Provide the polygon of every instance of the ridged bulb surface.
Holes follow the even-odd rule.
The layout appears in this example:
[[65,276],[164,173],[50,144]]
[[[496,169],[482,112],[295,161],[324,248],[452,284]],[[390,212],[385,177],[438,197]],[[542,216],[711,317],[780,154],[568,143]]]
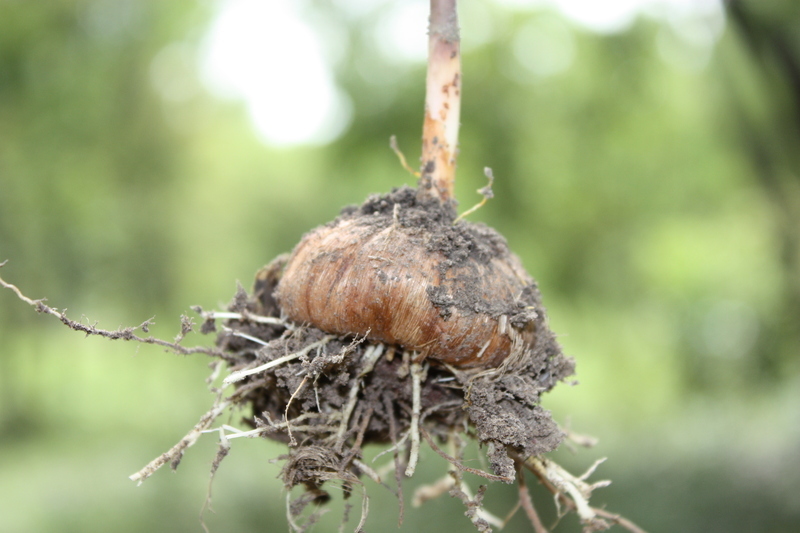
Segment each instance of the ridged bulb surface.
[[283,312],[294,321],[309,324],[330,333],[366,335],[369,339],[397,345],[424,358],[463,368],[499,366],[512,352],[519,353],[532,343],[535,333],[536,303],[538,292],[517,258],[508,251],[504,240],[486,226],[460,223],[423,228],[403,225],[387,217],[352,216],[340,218],[305,235],[289,257],[275,295]]

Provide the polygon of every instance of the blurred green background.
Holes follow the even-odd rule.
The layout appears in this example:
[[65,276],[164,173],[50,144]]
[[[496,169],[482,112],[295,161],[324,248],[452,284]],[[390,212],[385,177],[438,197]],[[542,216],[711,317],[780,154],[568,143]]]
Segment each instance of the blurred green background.
[[[599,457],[609,458],[594,477],[614,480],[593,499],[652,532],[800,531],[800,32],[800,9],[795,1],[672,2],[672,7],[654,5],[622,25],[595,31],[548,5],[485,1],[463,2],[464,94],[457,194],[463,210],[477,202],[485,165],[494,168],[496,198],[471,217],[498,228],[540,284],[553,328],[577,363],[578,386],[561,385],[543,400],[559,422],[600,439],[596,449],[556,455],[577,474]],[[393,42],[424,42],[425,2],[317,0],[281,4],[321,43],[323,64],[338,92],[332,108],[336,123],[310,143],[280,141],[280,133],[258,134],[244,100],[224,96],[205,75],[211,33],[227,3],[147,0],[63,0],[52,2],[0,1],[0,260],[10,260],[0,274],[29,295],[107,329],[136,324],[155,315],[154,335],[172,339],[190,305],[220,306],[265,263],[293,246],[305,231],[334,217],[342,206],[413,180],[387,146],[393,133],[411,162],[419,157],[425,65],[411,50],[393,49]],[[177,442],[213,401],[203,381],[208,374],[206,356],[180,357],[146,346],[82,337],[2,291],[0,295],[0,532],[202,531],[199,518],[217,438],[209,434],[188,452],[176,476],[162,470],[139,488],[126,477]],[[216,477],[214,512],[205,514],[210,531],[285,531],[284,493],[273,462],[284,448],[264,441],[238,440]],[[462,505],[447,496],[408,511],[398,530],[396,501],[387,491],[367,481],[372,498],[369,531],[470,531]],[[278,89],[272,103],[304,124],[321,88],[305,83],[305,103],[290,99],[307,64],[290,65],[289,75],[272,65],[309,43],[302,35],[265,49],[252,44],[247,69]],[[444,475],[444,463],[427,449],[418,475],[405,490]],[[492,485],[487,507],[502,516],[515,504],[515,488]],[[340,496],[315,531],[336,531],[341,510]],[[550,524],[554,516],[551,497],[534,487],[537,508]],[[575,517],[566,517],[556,531],[580,531]],[[531,530],[521,514],[504,531]],[[252,20],[272,36],[271,20]],[[194,334],[186,343],[211,342]]]

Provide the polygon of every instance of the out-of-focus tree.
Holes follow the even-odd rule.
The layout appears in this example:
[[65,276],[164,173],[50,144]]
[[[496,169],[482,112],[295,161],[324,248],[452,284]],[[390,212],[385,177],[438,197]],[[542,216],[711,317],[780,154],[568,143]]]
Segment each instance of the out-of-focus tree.
[[[166,237],[163,214],[171,210],[169,187],[181,173],[182,140],[170,130],[162,110],[162,103],[150,82],[154,56],[168,44],[181,39],[191,45],[198,35],[186,34],[209,14],[192,2],[88,0],[51,3],[3,2],[0,8],[0,176],[3,192],[0,196],[0,238],[3,258],[11,258],[7,275],[19,268],[25,270],[29,279],[56,300],[76,302],[91,294],[113,294],[141,311],[144,300],[166,302],[174,292],[167,280],[175,254]],[[116,276],[98,276],[96,271],[124,249],[129,260],[115,263]],[[16,312],[5,319],[16,320]]]
[[783,286],[780,302],[774,310],[760,357],[762,373],[772,377],[784,376],[789,370],[797,370],[797,356],[800,352],[800,250],[800,145],[800,41],[796,31],[800,15],[800,7],[792,1],[760,2],[744,0],[733,0],[728,3],[728,10],[738,46],[725,57],[730,76],[730,104],[736,115],[738,140],[753,169],[753,176],[768,198],[776,214],[775,231],[780,247],[781,282]]

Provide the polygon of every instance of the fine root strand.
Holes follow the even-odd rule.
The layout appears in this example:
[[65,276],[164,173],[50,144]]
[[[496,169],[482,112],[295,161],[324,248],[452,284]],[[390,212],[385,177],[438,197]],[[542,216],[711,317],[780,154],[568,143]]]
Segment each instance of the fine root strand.
[[397,156],[399,160],[402,167],[407,171],[419,179],[420,173],[412,168],[410,166],[407,162],[406,158],[403,153],[400,149],[395,135],[391,135],[389,143],[390,147],[394,152]]
[[512,482],[513,478],[492,474],[476,469],[464,466],[460,460],[449,455],[438,447],[428,433],[422,428],[420,428],[420,432],[430,447],[438,454],[445,459],[458,470],[476,475],[492,481],[498,481],[506,483]]
[[408,478],[414,475],[419,456],[420,442],[420,425],[419,425],[421,406],[421,385],[423,378],[423,366],[419,363],[412,363],[411,367],[412,387],[412,414],[409,431],[411,441],[409,459],[405,474]]
[[[223,357],[223,353],[219,350],[202,346],[185,347],[177,342],[166,341],[152,336],[143,337],[134,333],[140,330],[145,333],[149,333],[149,327],[154,324],[152,317],[135,327],[120,328],[114,331],[99,328],[94,324],[86,324],[72,320],[66,316],[66,309],[62,311],[44,304],[45,298],[36,300],[26,297],[18,287],[0,278],[0,286],[10,290],[22,301],[35,308],[37,312],[54,316],[70,329],[81,332],[88,336],[98,336],[112,340],[120,340],[133,341],[143,344],[157,345],[166,348],[176,354],[181,355],[187,355],[201,353],[216,357]],[[187,333],[186,328],[190,327],[190,321],[183,320],[181,333],[177,338],[180,342]],[[3,261],[0,266],[6,265],[7,261]]]
[[454,225],[462,219],[476,211],[488,202],[488,200],[494,197],[492,187],[494,180],[492,169],[488,167],[484,167],[484,173],[489,182],[485,187],[478,190],[477,192],[482,195],[483,199],[477,204],[460,215],[453,222]]
[[282,356],[262,365],[252,368],[243,369],[232,373],[223,380],[223,385],[225,386],[235,382],[240,381],[246,377],[263,372],[269,369],[294,360],[299,358],[307,354],[316,348],[323,346],[336,337],[329,335],[316,342],[310,344],[296,352]]
[[349,425],[349,421],[353,411],[358,401],[358,394],[362,384],[362,378],[372,371],[375,363],[382,352],[377,346],[371,345],[365,350],[362,368],[357,377],[351,381],[347,402],[342,412],[342,416],[336,438],[335,450],[341,451]]
[[589,484],[584,481],[602,461],[595,462],[586,473],[578,477],[572,475],[553,461],[539,456],[523,458],[516,454],[510,453],[513,459],[519,462],[539,479],[543,486],[553,494],[558,507],[565,506],[567,510],[576,512],[584,526],[584,531],[588,532],[606,529],[610,527],[609,522],[616,524],[633,533],[647,533],[631,521],[621,516],[589,505],[589,498],[595,489],[607,486],[611,482],[603,481]]
[[212,503],[212,493],[213,483],[217,472],[222,461],[230,452],[231,447],[230,443],[226,437],[223,425],[218,429],[220,437],[219,447],[216,455],[212,463],[206,497],[200,511],[200,523],[206,533],[211,533],[205,523],[204,516],[206,510],[213,512]]
[[[525,479],[524,467],[523,463],[519,461],[515,461],[515,465],[517,474],[518,488],[518,506],[514,509],[521,507],[531,523],[534,529],[535,533],[548,533],[548,531],[544,526],[536,510],[530,495]],[[506,518],[507,522],[513,515],[513,512]]]
[[288,412],[291,405],[293,401],[297,395],[302,389],[308,380],[308,376],[305,376],[301,382],[292,394],[287,403],[284,412],[284,418],[287,422],[286,428],[290,446],[296,446],[297,442],[294,438],[292,431],[292,427],[289,421],[289,416]]
[[232,402],[228,399],[218,403],[210,410],[202,416],[199,422],[175,445],[169,450],[149,463],[139,471],[128,477],[139,484],[154,473],[166,463],[171,462],[176,466],[185,450],[194,444],[198,439]]

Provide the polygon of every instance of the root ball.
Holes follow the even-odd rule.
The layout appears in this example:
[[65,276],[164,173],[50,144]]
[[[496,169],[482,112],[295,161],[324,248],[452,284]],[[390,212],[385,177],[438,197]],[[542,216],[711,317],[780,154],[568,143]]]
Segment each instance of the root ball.
[[[396,471],[412,475],[422,442],[444,442],[465,431],[485,446],[493,474],[487,478],[511,482],[516,474],[511,454],[527,457],[556,449],[564,435],[540,404],[540,396],[573,372],[573,361],[564,356],[547,325],[537,286],[497,232],[481,224],[456,222],[453,207],[404,186],[384,196],[372,196],[363,205],[345,208],[339,218],[306,234],[290,256],[281,256],[257,274],[252,296],[240,289],[226,314],[239,317],[228,320],[217,341],[237,385],[229,401],[252,409],[251,423],[259,435],[290,444],[282,477],[288,489],[301,484],[312,494],[323,494],[322,485],[334,479],[342,481],[347,494],[363,474],[379,478],[362,459],[364,446],[393,444]],[[455,467],[464,468],[457,458],[451,458]]]

